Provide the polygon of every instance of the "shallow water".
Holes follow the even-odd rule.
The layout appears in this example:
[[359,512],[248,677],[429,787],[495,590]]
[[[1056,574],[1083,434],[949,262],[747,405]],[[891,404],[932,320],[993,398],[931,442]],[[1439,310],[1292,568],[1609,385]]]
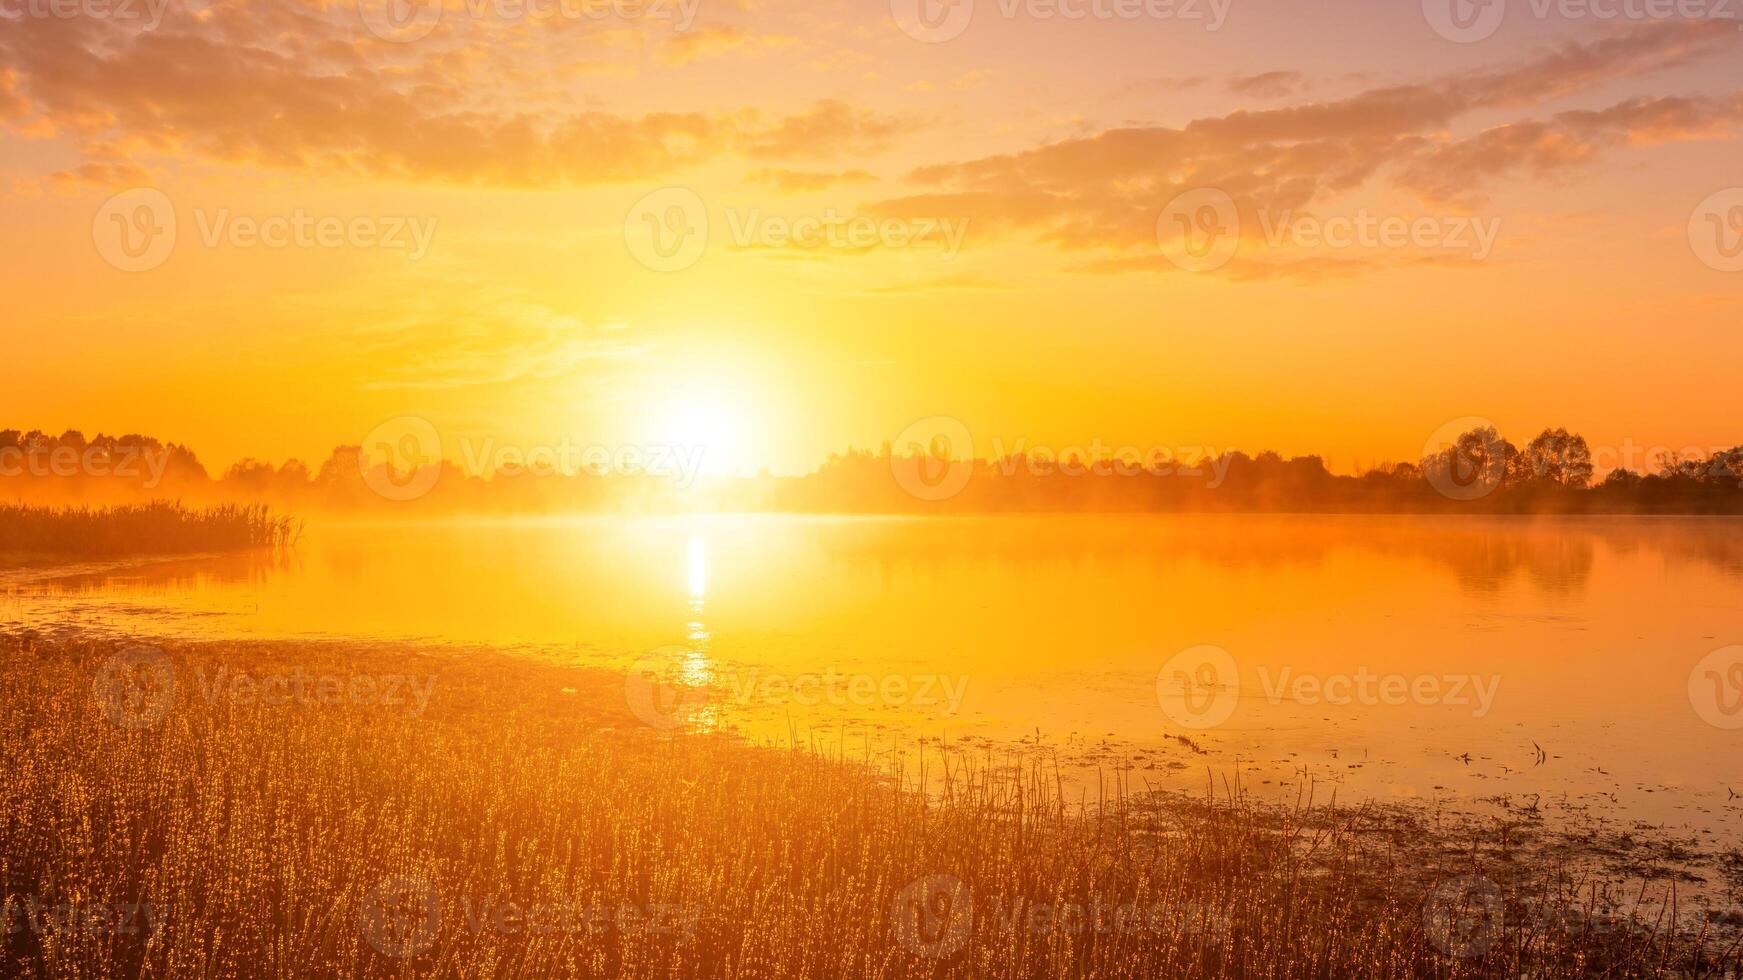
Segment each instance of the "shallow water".
[[937,737],[1033,742],[1059,751],[1078,772],[1130,762],[1134,783],[1190,787],[1240,771],[1248,786],[1290,796],[1304,776],[1341,799],[1486,799],[1571,804],[1608,818],[1692,829],[1728,841],[1743,835],[1743,721],[1743,649],[1714,654],[1743,640],[1743,521],[1675,518],[1536,519],[1247,516],[860,519],[722,516],[311,527],[294,555],[188,559],[122,567],[19,571],[0,577],[0,618],[36,626],[69,623],[143,635],[390,638],[517,646],[532,654],[633,669],[625,697],[652,726],[727,727],[760,739],[860,746]]

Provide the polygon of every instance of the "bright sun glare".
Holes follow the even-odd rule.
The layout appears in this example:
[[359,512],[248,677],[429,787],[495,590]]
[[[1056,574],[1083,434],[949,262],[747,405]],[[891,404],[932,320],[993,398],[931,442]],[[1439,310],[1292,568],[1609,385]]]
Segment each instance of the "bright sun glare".
[[678,399],[668,411],[662,427],[661,438],[669,444],[685,448],[701,446],[703,453],[701,468],[707,474],[736,473],[743,461],[741,439],[743,414],[725,399],[689,394]]

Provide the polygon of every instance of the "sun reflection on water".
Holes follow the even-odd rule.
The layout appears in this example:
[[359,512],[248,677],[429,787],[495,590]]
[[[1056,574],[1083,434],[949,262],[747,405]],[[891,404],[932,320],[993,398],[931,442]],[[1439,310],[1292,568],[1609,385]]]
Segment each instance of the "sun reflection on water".
[[711,635],[703,618],[706,593],[707,572],[705,539],[694,535],[688,540],[687,555],[687,576],[689,621],[687,625],[687,634],[690,650],[686,653],[680,672],[680,680],[685,684],[701,687],[711,683],[713,672],[708,650]]

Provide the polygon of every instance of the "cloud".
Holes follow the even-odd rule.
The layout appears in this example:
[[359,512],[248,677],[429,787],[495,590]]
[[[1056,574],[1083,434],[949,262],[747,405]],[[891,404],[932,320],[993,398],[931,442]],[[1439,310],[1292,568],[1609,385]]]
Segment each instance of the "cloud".
[[1607,150],[1685,140],[1722,138],[1731,135],[1743,119],[1743,94],[1723,99],[1679,97],[1631,99],[1602,110],[1565,111],[1544,121],[1524,121],[1490,128],[1470,138],[1445,142],[1416,154],[1399,175],[1397,183],[1429,202],[1474,206],[1481,201],[1473,182],[1525,172],[1544,178],[1588,164]]
[[933,93],[943,88],[955,91],[968,91],[984,88],[992,73],[983,69],[976,69],[957,75],[941,85],[929,80],[916,80],[903,87],[905,91],[924,94]]
[[650,112],[638,115],[543,108],[510,108],[468,81],[482,56],[464,49],[442,49],[407,65],[404,45],[361,39],[357,27],[334,22],[326,10],[273,0],[221,3],[197,15],[176,4],[156,31],[139,31],[109,20],[50,18],[0,19],[0,60],[9,66],[0,80],[0,120],[33,119],[88,145],[104,141],[178,157],[379,179],[541,187],[653,178],[733,152],[764,160],[815,159],[878,148],[915,126],[829,99],[793,115],[767,119],[757,112]]
[[1131,80],[1125,83],[1121,89],[1121,94],[1152,95],[1159,92],[1170,93],[1195,89],[1210,81],[1206,76],[1165,76],[1161,77]]
[[915,294],[963,290],[1000,290],[1013,288],[1009,283],[994,279],[980,273],[963,272],[868,288],[861,291],[869,294],[886,295]]
[[719,139],[719,122],[695,113],[661,113],[631,119],[594,111],[554,118],[525,113],[494,114],[454,106],[464,103],[437,84],[408,83],[391,70],[369,67],[355,47],[310,28],[280,50],[258,43],[284,9],[269,6],[246,14],[232,10],[209,21],[171,16],[158,31],[135,32],[97,21],[41,19],[14,22],[0,32],[0,52],[16,67],[33,110],[85,139],[121,137],[168,152],[281,168],[357,173],[373,177],[487,182],[518,185],[600,181],[665,171],[694,161]]
[[634,359],[646,355],[646,349],[626,341],[613,329],[589,325],[541,304],[497,296],[454,308],[451,303],[442,314],[402,316],[399,321],[351,333],[353,349],[372,366],[359,386],[362,390],[434,390],[566,378],[599,361]]
[[87,187],[108,188],[131,185],[141,185],[149,182],[150,176],[146,170],[129,163],[87,162],[75,168],[56,172],[43,179],[43,185],[53,190],[72,191]]
[[818,102],[807,112],[786,117],[768,128],[748,135],[742,144],[746,155],[760,159],[826,159],[850,153],[861,154],[883,150],[895,138],[918,129],[920,124],[914,121],[881,115],[851,106],[840,100],[829,99]]
[[875,180],[874,176],[863,170],[856,169],[840,172],[821,172],[799,171],[781,168],[764,168],[749,173],[745,178],[747,182],[763,184],[783,193],[796,193],[816,191],[843,184],[867,182]]
[[[899,216],[924,214],[971,219],[980,239],[1021,234],[1066,250],[1156,251],[1156,218],[1172,198],[1192,188],[1219,188],[1238,202],[1244,238],[1261,239],[1258,213],[1294,212],[1381,178],[1434,204],[1479,201],[1488,181],[1520,171],[1545,176],[1562,174],[1615,147],[1729,134],[1743,118],[1740,98],[1637,98],[1602,109],[1561,112],[1543,120],[1527,117],[1468,136],[1452,136],[1453,124],[1477,111],[1514,112],[1616,80],[1635,77],[1738,48],[1731,24],[1650,24],[1616,32],[1581,45],[1565,44],[1509,68],[1452,75],[1417,84],[1369,89],[1341,99],[1200,118],[1178,127],[1128,126],[1049,143],[1028,150],[914,169],[908,179],[928,190],[876,203],[875,213]],[[1253,278],[1271,274],[1230,264],[1224,275]],[[1125,267],[1092,262],[1088,272]],[[1153,267],[1143,257],[1130,268]]]
[[762,51],[793,46],[798,40],[789,36],[758,33],[754,34],[734,25],[710,24],[674,34],[666,44],[661,59],[668,65],[679,66],[710,58],[718,57],[736,50]]
[[14,69],[8,68],[0,71],[0,123],[16,121],[24,118],[29,113],[29,103],[18,93],[18,72]]
[[1228,84],[1229,91],[1240,94],[1263,99],[1281,98],[1292,94],[1302,87],[1304,79],[1301,73],[1293,71],[1272,71],[1254,75],[1234,77]]
[[[540,64],[519,64],[527,36],[503,48],[464,44],[392,45],[366,34],[348,3],[324,8],[293,0],[221,0],[196,12],[178,0],[154,32],[96,19],[28,18],[0,23],[0,123],[22,133],[53,129],[80,144],[84,159],[38,181],[59,190],[138,182],[159,158],[244,164],[326,176],[517,187],[550,187],[654,179],[729,157],[758,161],[746,179],[784,193],[802,193],[874,178],[838,164],[882,152],[928,123],[829,98],[783,115],[750,108],[626,113],[578,101]],[[1064,250],[1102,252],[1101,271],[1130,251],[1155,252],[1156,214],[1181,190],[1218,187],[1239,201],[1243,216],[1296,211],[1379,181],[1436,205],[1473,208],[1495,181],[1520,175],[1562,179],[1619,148],[1730,136],[1743,118],[1740,96],[1642,96],[1604,106],[1543,114],[1548,102],[1736,50],[1739,37],[1728,22],[1661,22],[1616,29],[1499,67],[1368,89],[1334,99],[1250,108],[1170,126],[1128,125],[1064,138],[1013,152],[917,167],[908,174],[914,192],[867,205],[871,215],[972,221],[977,242],[1020,236]],[[711,26],[665,40],[655,56],[685,61],[757,43],[738,27]],[[1255,98],[1284,98],[1305,86],[1298,72],[1276,71],[1234,78],[1229,87]],[[1189,89],[1205,80],[1192,76],[1133,83]],[[586,36],[608,45],[646,43],[602,29]],[[480,78],[541,96],[517,99]],[[1256,237],[1259,222],[1243,220],[1244,234]]]
[[[1273,260],[1234,258],[1219,271],[1235,281],[1248,282],[1291,280],[1299,284],[1315,283],[1333,279],[1351,278],[1383,269],[1387,266],[1376,259],[1314,256],[1291,260]],[[1094,260],[1069,266],[1065,271],[1092,275],[1118,275],[1132,273],[1174,273],[1182,270],[1159,253],[1152,253]]]

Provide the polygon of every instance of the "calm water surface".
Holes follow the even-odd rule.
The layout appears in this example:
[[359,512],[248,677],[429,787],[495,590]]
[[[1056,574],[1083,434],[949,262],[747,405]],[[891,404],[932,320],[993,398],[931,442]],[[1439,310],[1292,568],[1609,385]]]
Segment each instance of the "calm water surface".
[[[1249,785],[1291,795],[1303,775],[1340,798],[1539,799],[1736,839],[1743,818],[1743,727],[1743,680],[1743,669],[1703,658],[1743,640],[1743,522],[1704,519],[1516,519],[1377,517],[1231,517],[883,519],[719,517],[313,526],[293,556],[185,560],[106,570],[15,573],[0,580],[0,618],[36,625],[70,622],[146,635],[413,639],[517,646],[529,654],[636,669],[627,695],[653,722],[734,729],[757,739],[913,743],[922,738],[1039,742],[1079,769],[1129,760],[1134,780],[1184,787],[1239,770]],[[1237,679],[1200,672],[1200,654],[1176,655],[1203,645],[1222,649]]]

